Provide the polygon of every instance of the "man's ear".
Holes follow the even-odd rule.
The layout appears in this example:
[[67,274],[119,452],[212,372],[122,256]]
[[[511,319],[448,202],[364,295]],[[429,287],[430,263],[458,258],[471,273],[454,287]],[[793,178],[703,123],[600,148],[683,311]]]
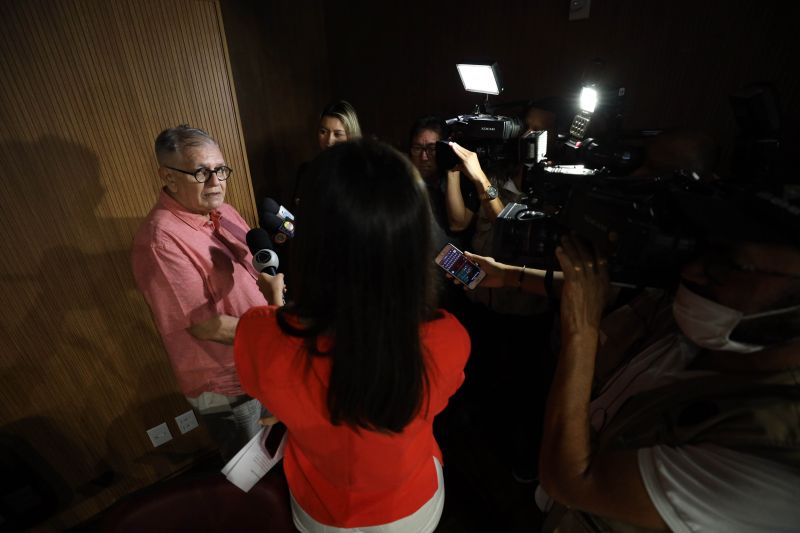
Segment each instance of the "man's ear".
[[159,176],[162,181],[172,193],[177,191],[177,186],[175,178],[174,173],[167,168],[163,166],[159,166],[158,171]]

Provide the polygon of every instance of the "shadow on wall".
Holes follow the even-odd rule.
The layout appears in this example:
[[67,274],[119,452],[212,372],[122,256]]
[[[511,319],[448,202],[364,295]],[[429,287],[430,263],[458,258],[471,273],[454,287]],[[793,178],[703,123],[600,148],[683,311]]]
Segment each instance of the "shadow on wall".
[[51,419],[40,417],[31,417],[18,420],[0,428],[0,503],[0,530],[20,531],[33,526],[54,515],[71,501],[74,495],[74,491],[54,468],[50,466],[28,442],[31,435],[46,437],[67,456],[78,458],[84,455],[79,447],[71,439],[60,433]]
[[[105,194],[98,159],[93,150],[57,137],[44,137],[35,142],[0,142],[0,157],[8,163],[0,190],[4,199],[4,209],[0,210],[0,231],[8,249],[0,258],[0,289],[7,304],[0,309],[0,331],[5,354],[0,360],[0,424],[12,428],[22,419],[45,419],[52,427],[47,431],[31,430],[21,437],[74,488],[108,475],[106,437],[110,425],[125,426],[124,418],[131,405],[158,401],[177,389],[144,299],[136,291],[130,267],[130,244],[139,219],[98,218],[95,213]],[[148,452],[145,430],[132,420],[126,434],[136,434],[119,453],[131,460]],[[124,187],[136,184],[119,183],[121,190],[112,195],[111,202],[135,201]],[[54,433],[68,436],[75,444],[67,449],[50,436]],[[123,179],[113,175],[105,183]],[[153,189],[141,192],[148,198]]]

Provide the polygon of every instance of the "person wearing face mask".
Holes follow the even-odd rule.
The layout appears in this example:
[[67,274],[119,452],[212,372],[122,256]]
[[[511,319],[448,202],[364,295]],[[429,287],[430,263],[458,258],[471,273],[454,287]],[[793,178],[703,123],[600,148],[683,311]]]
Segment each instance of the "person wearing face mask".
[[[558,281],[561,297],[561,352],[546,409],[537,504],[548,513],[545,524],[563,531],[653,531],[795,531],[800,521],[800,317],[800,247],[795,234],[784,241],[752,237],[711,249],[682,268],[680,285],[673,298],[660,291],[649,290],[603,318],[609,291],[607,261],[574,237],[565,238],[557,252],[564,276]],[[488,274],[483,283],[492,286],[514,286],[540,295],[545,289],[540,271],[500,264],[490,258],[472,256]]]

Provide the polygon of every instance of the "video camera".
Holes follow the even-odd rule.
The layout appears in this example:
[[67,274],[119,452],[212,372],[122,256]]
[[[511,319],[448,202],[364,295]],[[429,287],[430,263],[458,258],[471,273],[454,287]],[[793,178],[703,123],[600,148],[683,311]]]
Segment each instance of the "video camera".
[[[486,95],[485,101],[477,106],[472,114],[458,115],[445,121],[449,132],[449,140],[455,141],[478,154],[482,166],[487,172],[510,171],[514,165],[523,164],[527,170],[526,182],[535,181],[539,172],[536,166],[545,160],[545,156],[565,164],[582,164],[591,169],[605,169],[619,173],[630,171],[641,162],[641,138],[651,133],[642,131],[628,137],[623,136],[621,131],[622,109],[626,92],[624,87],[609,89],[591,84],[583,87],[579,95],[565,99],[528,100],[495,104],[488,103],[489,95],[499,95],[503,90],[497,63],[490,61],[456,64],[465,91]],[[577,106],[577,111],[566,133],[549,140],[547,131],[530,131],[524,121],[516,116],[506,116],[497,112],[512,110],[519,111],[537,108],[550,111],[556,116],[575,111]],[[451,169],[461,162],[445,142],[437,147],[436,155],[438,168]],[[605,132],[601,137],[587,137],[590,122],[594,119]]]
[[[450,133],[450,140],[454,141],[477,153],[480,160],[485,167],[490,168],[499,162],[516,161],[517,152],[513,143],[507,141],[518,138],[523,130],[522,121],[515,117],[498,116],[477,112],[472,115],[462,115],[446,120],[446,124]],[[442,150],[441,157],[437,148],[437,163],[443,168],[451,168],[460,161],[449,149]]]
[[[489,95],[499,95],[503,90],[497,62],[485,62],[459,63],[457,68],[465,90],[486,95],[486,101],[477,106],[472,114],[461,115],[445,120],[450,139],[477,153],[484,169],[490,170],[500,164],[520,162],[522,153],[528,153],[518,148],[526,143],[517,141],[525,130],[525,126],[520,118],[500,115],[492,112],[494,106],[489,106],[488,99]],[[436,156],[439,168],[450,169],[456,166],[460,161],[445,142],[437,146]],[[529,136],[531,142],[539,139]]]
[[[547,270],[559,270],[554,251],[562,234],[573,232],[593,243],[600,253],[609,258],[610,278],[619,284],[635,286],[667,286],[675,277],[678,265],[697,249],[695,233],[679,201],[681,195],[696,192],[696,185],[682,176],[635,178],[617,178],[605,176],[569,176],[571,182],[567,188],[561,182],[554,190],[567,192],[565,198],[545,203],[535,198],[528,198],[528,204],[515,203],[507,204],[496,220],[492,254],[499,260]],[[553,174],[557,182],[564,178]]]
[[[476,113],[472,115],[460,115],[445,121],[450,134],[449,140],[454,141],[477,154],[483,168],[490,170],[501,164],[511,164],[523,162],[535,156],[530,154],[540,153],[543,158],[547,144],[546,131],[544,137],[527,134],[520,139],[520,134],[524,129],[521,120],[515,117],[506,117],[499,115],[489,115],[485,113]],[[447,143],[440,143],[436,149],[436,164],[441,168],[451,169],[461,162]]]
[[540,205],[530,197],[527,204],[513,203],[506,205],[495,223],[492,255],[498,260],[548,270],[560,269],[554,254],[561,235],[572,232],[592,243],[600,253],[609,258],[609,272],[612,282],[622,286],[670,287],[678,279],[680,266],[710,246],[724,246],[747,240],[797,243],[800,232],[800,207],[786,200],[782,196],[762,187],[721,182],[701,182],[696,174],[678,171],[666,176],[634,177],[588,176],[573,182],[562,205]]
[[[763,240],[765,236],[796,243],[800,228],[800,208],[763,186],[751,183],[742,185],[720,182],[686,168],[675,168],[643,176],[623,176],[644,162],[644,140],[661,134],[659,130],[642,130],[633,135],[622,135],[621,124],[625,88],[606,90],[590,85],[582,89],[577,113],[567,133],[559,137],[545,157],[547,142],[540,132],[525,132],[520,119],[487,113],[513,104],[488,107],[488,94],[499,94],[502,89],[495,64],[470,66],[465,72],[458,66],[466,90],[487,94],[487,102],[471,115],[460,115],[447,121],[454,140],[478,153],[485,168],[506,161],[525,165],[522,203],[507,204],[495,223],[492,254],[497,260],[549,270],[559,270],[554,251],[562,234],[573,232],[590,242],[609,259],[610,277],[617,285],[667,287],[676,281],[680,266],[707,246],[747,239]],[[587,136],[589,122],[599,113],[607,131],[602,140]],[[451,168],[459,161],[447,162],[448,149],[437,149],[437,159],[444,158],[441,168]],[[469,82],[469,73],[476,74],[477,81]],[[783,230],[783,239],[776,235]]]

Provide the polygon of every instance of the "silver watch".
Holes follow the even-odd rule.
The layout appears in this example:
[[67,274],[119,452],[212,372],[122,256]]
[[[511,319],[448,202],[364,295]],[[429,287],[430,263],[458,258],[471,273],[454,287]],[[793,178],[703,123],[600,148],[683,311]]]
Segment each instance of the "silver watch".
[[492,185],[488,186],[485,191],[487,199],[491,201],[492,200],[496,199],[498,196],[498,190]]

